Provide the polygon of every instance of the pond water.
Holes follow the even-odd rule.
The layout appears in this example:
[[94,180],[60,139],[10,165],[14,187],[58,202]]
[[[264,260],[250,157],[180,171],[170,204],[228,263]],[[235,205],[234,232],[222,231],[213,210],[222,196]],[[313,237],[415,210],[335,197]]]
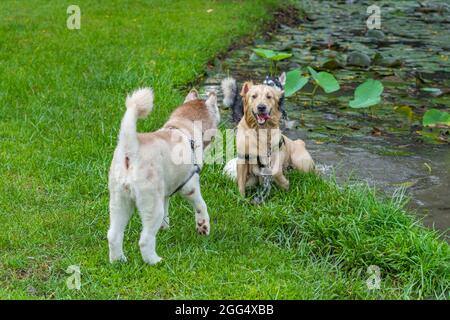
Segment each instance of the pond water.
[[[449,112],[450,102],[450,60],[450,6],[443,2],[428,2],[425,7],[414,1],[380,1],[381,11],[381,31],[366,31],[367,7],[374,3],[370,1],[324,1],[320,3],[304,1],[300,22],[294,26],[283,25],[269,36],[256,39],[252,45],[234,50],[208,68],[203,88],[220,91],[220,80],[231,74],[240,84],[248,79],[261,83],[269,69],[268,63],[252,54],[251,48],[258,47],[276,50],[290,51],[294,56],[277,64],[280,72],[308,66],[333,73],[341,85],[341,90],[334,94],[326,94],[319,89],[312,106],[311,97],[307,95],[313,88],[310,84],[285,101],[289,119],[284,132],[290,137],[304,139],[321,172],[336,176],[338,181],[365,181],[390,195],[400,188],[405,188],[411,199],[408,207],[422,217],[425,225],[432,226],[448,235],[450,223],[450,136],[448,128],[431,129],[423,128],[421,124],[422,114],[431,107]],[[379,79],[385,87],[382,103],[369,109],[351,109],[348,105],[356,86],[369,78]],[[224,126],[233,127],[230,110],[222,109]]]

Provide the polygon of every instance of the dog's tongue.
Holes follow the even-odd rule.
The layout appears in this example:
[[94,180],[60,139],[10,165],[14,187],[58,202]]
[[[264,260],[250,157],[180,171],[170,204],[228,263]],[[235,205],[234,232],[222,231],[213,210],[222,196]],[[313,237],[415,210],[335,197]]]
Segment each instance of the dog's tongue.
[[266,114],[260,114],[257,116],[261,119],[266,120],[270,118],[269,114],[265,113]]

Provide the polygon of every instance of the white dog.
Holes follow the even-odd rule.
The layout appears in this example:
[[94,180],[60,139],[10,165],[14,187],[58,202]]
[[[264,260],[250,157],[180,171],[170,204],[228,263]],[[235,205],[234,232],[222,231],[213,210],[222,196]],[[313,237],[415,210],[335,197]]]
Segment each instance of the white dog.
[[[168,122],[158,131],[141,134],[136,133],[136,119],[146,117],[153,108],[153,92],[149,87],[136,91],[126,99],[126,112],[122,120],[119,137],[119,141],[114,153],[109,175],[110,207],[110,227],[108,233],[110,263],[119,260],[126,261],[123,249],[124,230],[136,206],[142,221],[142,229],[139,244],[143,260],[149,264],[157,264],[161,259],[156,252],[156,234],[160,228],[168,228],[169,219],[168,215],[169,197],[178,191],[193,204],[196,214],[196,229],[201,234],[208,235],[210,230],[209,218],[206,205],[201,195],[198,175],[202,162],[202,151],[214,136],[220,117],[215,93],[210,93],[206,101],[200,100],[196,91],[191,90],[184,103],[173,112]],[[188,161],[180,161],[180,153],[184,154]]]

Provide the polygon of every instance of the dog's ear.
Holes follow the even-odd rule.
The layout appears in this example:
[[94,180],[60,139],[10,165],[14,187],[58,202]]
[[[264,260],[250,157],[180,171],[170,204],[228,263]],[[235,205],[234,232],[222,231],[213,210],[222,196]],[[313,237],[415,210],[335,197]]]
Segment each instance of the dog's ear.
[[285,87],[286,79],[286,74],[284,71],[279,77],[278,79],[283,87]]
[[186,97],[184,101],[184,103],[186,103],[190,101],[199,99],[199,96],[197,90],[195,88],[191,89],[191,90]]
[[209,111],[214,115],[216,123],[216,125],[219,123],[220,119],[220,113],[218,108],[217,99],[217,95],[215,91],[211,91],[209,92],[208,93],[208,97],[206,101],[205,100],[205,104]]
[[208,97],[205,103],[208,108],[216,108],[217,106],[217,96],[215,91],[211,91],[209,92],[208,93]]
[[243,97],[245,96],[253,85],[253,83],[248,81],[246,82],[245,82],[242,88],[240,95]]

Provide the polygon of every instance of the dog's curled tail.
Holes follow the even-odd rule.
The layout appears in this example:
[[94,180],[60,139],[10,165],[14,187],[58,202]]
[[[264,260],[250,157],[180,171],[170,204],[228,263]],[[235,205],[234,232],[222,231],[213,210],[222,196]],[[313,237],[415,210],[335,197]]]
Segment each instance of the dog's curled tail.
[[138,146],[136,127],[137,118],[145,118],[151,111],[153,107],[153,92],[151,88],[142,88],[135,91],[126,98],[126,107],[127,109],[121,123],[119,138],[119,144],[127,154],[131,155],[137,152]]
[[237,86],[236,81],[233,77],[229,77],[224,79],[223,79],[221,83],[221,87],[223,92],[223,105],[227,107],[232,107],[238,93],[237,90]]

